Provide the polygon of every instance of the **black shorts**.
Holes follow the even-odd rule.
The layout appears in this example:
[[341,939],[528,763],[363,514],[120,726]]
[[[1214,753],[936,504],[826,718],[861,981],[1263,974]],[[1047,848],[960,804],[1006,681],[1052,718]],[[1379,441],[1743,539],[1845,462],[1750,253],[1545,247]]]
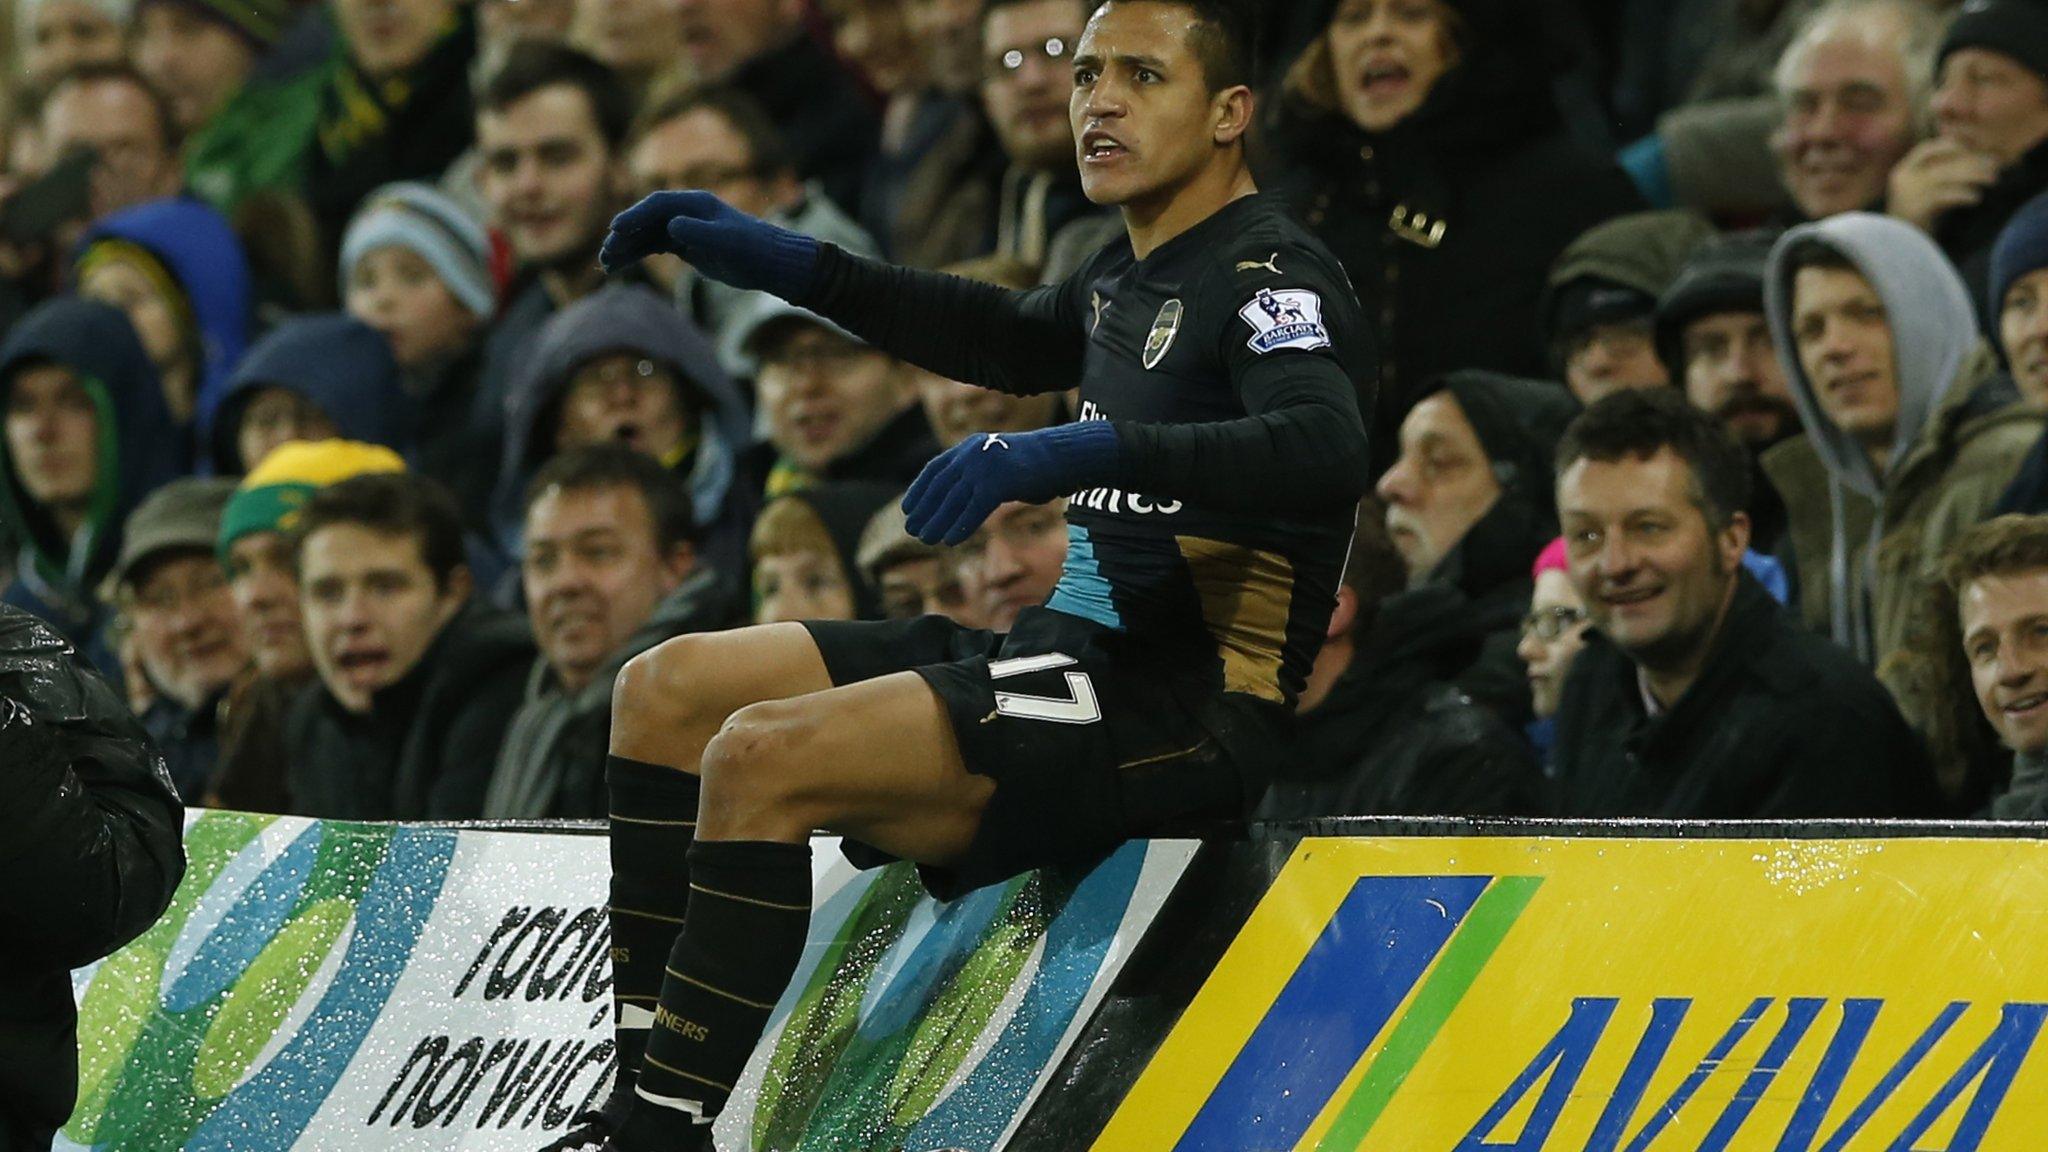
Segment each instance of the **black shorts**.
[[[966,855],[946,867],[921,869],[927,888],[944,899],[1040,867],[1085,867],[1130,839],[1171,833],[1201,819],[1242,820],[1264,790],[1273,761],[1291,746],[1292,716],[1276,704],[1198,683],[1183,664],[1139,652],[1122,635],[1076,616],[1031,607],[1008,634],[968,629],[936,616],[893,622],[806,622],[835,686],[910,670],[928,682],[947,710],[967,771],[991,778],[997,785]],[[862,845],[848,844],[848,856],[863,867],[888,859]]]

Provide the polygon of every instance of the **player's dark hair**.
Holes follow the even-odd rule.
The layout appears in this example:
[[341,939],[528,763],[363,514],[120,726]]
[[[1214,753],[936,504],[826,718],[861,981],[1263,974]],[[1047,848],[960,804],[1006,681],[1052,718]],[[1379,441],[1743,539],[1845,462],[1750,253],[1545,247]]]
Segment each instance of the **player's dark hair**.
[[1748,506],[1751,483],[1750,462],[1747,453],[1722,424],[1689,403],[1676,389],[1622,389],[1593,404],[1567,427],[1556,450],[1556,472],[1560,475],[1582,458],[1608,464],[1625,459],[1646,459],[1667,448],[1687,462],[1693,479],[1693,499],[1712,528],[1719,531]]
[[720,117],[747,145],[752,176],[768,176],[795,170],[789,149],[770,115],[757,99],[743,91],[726,85],[701,88],[679,87],[651,99],[634,119],[627,139],[632,146],[663,125],[697,111],[709,111]]
[[152,109],[167,151],[176,152],[181,146],[182,136],[168,99],[165,94],[137,69],[124,60],[81,64],[69,68],[51,80],[35,106],[38,114],[65,89],[99,83],[124,83],[140,91]]
[[565,85],[583,92],[601,134],[611,148],[617,149],[625,139],[633,117],[634,99],[617,73],[587,54],[567,47],[533,40],[516,40],[497,67],[480,79],[474,96],[477,112],[503,113],[509,107],[546,88]]
[[1212,94],[1231,87],[1253,85],[1258,52],[1258,22],[1249,3],[1244,0],[1103,0],[1089,6],[1091,10],[1114,3],[1146,3],[1165,4],[1188,11],[1195,19],[1189,38],[1189,47],[1202,66],[1207,88]]
[[523,507],[528,513],[539,499],[551,491],[582,492],[623,489],[637,492],[645,503],[652,521],[658,550],[666,554],[681,545],[696,543],[699,533],[689,491],[675,473],[644,453],[616,444],[593,444],[570,449],[554,456],[538,470],[526,488]]
[[293,534],[293,550],[296,555],[310,536],[326,527],[353,525],[384,536],[403,536],[413,538],[438,587],[445,590],[453,573],[466,563],[461,514],[455,497],[442,483],[420,475],[400,473],[378,473],[353,477],[317,491],[306,503]]

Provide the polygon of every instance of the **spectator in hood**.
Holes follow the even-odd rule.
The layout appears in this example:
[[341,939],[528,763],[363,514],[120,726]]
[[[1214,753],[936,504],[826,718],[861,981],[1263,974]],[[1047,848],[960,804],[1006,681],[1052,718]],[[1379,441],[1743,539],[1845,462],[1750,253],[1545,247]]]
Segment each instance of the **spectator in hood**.
[[278,51],[297,15],[289,0],[143,0],[137,6],[133,55],[136,67],[164,95],[183,141],[184,178],[193,193],[224,213],[233,213],[251,194],[265,189],[298,193],[320,110],[321,75],[318,66],[289,66]]
[[1770,141],[1782,183],[1798,220],[1820,220],[1843,212],[1882,210],[1891,173],[1919,141],[1931,85],[1929,63],[1942,26],[1933,6],[1916,0],[1834,0],[1813,13],[1780,57],[1774,79],[1783,112]]
[[[1803,618],[1875,669],[1901,648],[1912,605],[1923,598],[1941,556],[1958,532],[1988,515],[2044,425],[2040,412],[2024,405],[1977,334],[1972,308],[1956,270],[1924,234],[1890,217],[1851,212],[1786,232],[1771,251],[1766,280],[1766,312],[1806,435],[1766,451],[1763,467],[1787,505],[1792,559],[1800,576]],[[1913,700],[1901,700],[1911,720],[1922,716]]]
[[295,556],[287,525],[317,490],[359,474],[404,472],[404,462],[387,447],[337,440],[289,442],[269,453],[241,482],[222,512],[215,551],[226,577],[243,641],[253,660],[255,674],[244,677],[229,693],[220,738],[220,761],[205,803],[241,811],[280,813],[294,810],[285,787],[288,754],[284,725],[293,701],[315,677],[299,601]]
[[130,698],[151,698],[140,719],[163,755],[180,795],[196,799],[207,795],[219,755],[221,721],[228,692],[250,667],[250,657],[226,575],[214,555],[222,512],[234,490],[234,481],[217,478],[183,478],[160,488],[138,506],[125,525],[122,549],[108,580],[121,625],[129,637],[144,684],[130,686]]
[[473,605],[460,521],[452,496],[432,481],[403,475],[373,474],[353,477],[322,489],[307,502],[297,525],[297,565],[308,646],[319,680],[297,698],[287,721],[288,791],[300,813],[344,819],[457,819],[478,817],[508,724],[520,705],[534,649],[526,624]]
[[99,302],[60,298],[38,306],[13,327],[0,347],[0,409],[4,413],[4,438],[0,438],[0,521],[17,544],[13,578],[0,600],[39,615],[111,678],[120,671],[99,639],[106,619],[98,589],[119,553],[122,523],[145,495],[178,475],[183,455],[179,443],[164,430],[172,425],[154,369],[125,315]]
[[202,433],[209,427],[246,346],[254,308],[252,284],[241,246],[227,220],[197,200],[169,198],[138,205],[99,220],[86,234],[76,262],[75,275],[79,294],[115,305],[125,311],[156,367],[171,412],[178,425]]
[[1758,232],[1713,239],[1701,245],[1657,303],[1656,324],[1657,351],[1693,405],[1721,422],[1749,452],[1753,465],[1749,512],[1752,551],[1775,555],[1783,541],[1787,522],[1784,504],[1760,466],[1761,453],[1802,430],[1764,309],[1765,266],[1775,235]]
[[[640,196],[666,189],[701,188],[713,191],[741,211],[861,255],[880,255],[874,239],[827,197],[819,183],[799,179],[777,126],[754,99],[738,90],[717,87],[698,90],[682,89],[657,99],[640,111],[627,141],[627,166]],[[735,322],[768,294],[736,288],[701,276],[677,257],[663,254],[649,257],[640,265],[655,283],[674,295],[677,305],[711,337],[727,374],[745,376],[752,370],[737,347]]]
[[2043,649],[2043,624],[2048,621],[2048,517],[2008,515],[1972,527],[1955,540],[1945,560],[1933,611],[1934,635],[1944,648],[1945,700],[1959,716],[1956,725],[1972,753],[2003,759],[1987,783],[1994,794],[1981,814],[1996,819],[2048,820],[2048,649]]
[[622,444],[656,460],[683,480],[690,496],[698,562],[736,579],[745,569],[746,534],[761,501],[761,475],[746,471],[745,451],[751,436],[749,418],[737,387],[721,370],[704,335],[650,288],[614,283],[552,317],[540,331],[510,396],[509,432],[502,459],[494,525],[508,554],[520,554],[520,495],[549,458],[567,450],[599,444]]
[[817,480],[872,480],[907,485],[938,450],[917,399],[908,367],[821,316],[770,296],[738,322],[739,349],[756,365],[756,396],[767,431],[767,442],[756,449],[754,464],[768,475],[767,492],[772,497]]
[[874,482],[834,482],[815,485],[770,501],[754,524],[749,543],[752,576],[753,624],[787,621],[880,619],[880,606],[874,590],[863,577],[857,560],[859,541],[866,525],[883,503],[900,494],[900,489]]
[[1920,743],[1878,682],[1844,650],[1799,628],[1745,569],[1747,464],[1741,449],[1721,427],[1670,391],[1621,392],[1588,409],[1569,429],[1557,452],[1557,495],[1572,578],[1596,628],[1573,662],[1556,719],[1560,814],[1568,816],[1748,819],[1925,815],[1935,810],[1935,794]]
[[1386,529],[1409,572],[1409,587],[1443,586],[1461,593],[1469,618],[1486,639],[1476,661],[1452,678],[1462,689],[1516,723],[1528,719],[1527,683],[1514,651],[1531,593],[1531,564],[1557,531],[1548,480],[1550,452],[1578,407],[1559,385],[1474,371],[1447,374],[1410,412],[1400,428],[1401,454],[1378,482],[1377,493],[1386,506]]
[[[1991,247],[2008,220],[2027,201],[2048,188],[2048,4],[2037,0],[1973,0],[1952,21],[1937,52],[1937,84],[1932,99],[1936,136],[1918,146],[1892,171],[1886,211],[1932,235],[1961,273],[1975,303],[1986,300]],[[1987,314],[1985,328],[1994,327],[1995,317]]]
[[491,461],[502,446],[471,418],[479,402],[485,331],[495,311],[496,290],[490,270],[491,248],[487,233],[457,202],[428,185],[401,181],[376,190],[357,211],[343,239],[340,263],[341,292],[347,312],[384,335],[418,417],[411,449],[419,470],[454,489],[470,523],[481,526],[496,471]]
[[415,422],[389,343],[377,331],[348,315],[331,313],[289,319],[254,344],[227,388],[214,423],[210,446],[214,469],[224,476],[252,472],[279,444],[340,438],[373,443],[402,452],[409,448]]
[[1379,510],[1365,503],[1326,636],[1296,707],[1300,717],[1299,743],[1255,810],[1255,817],[1272,821],[1370,815],[1526,815],[1542,811],[1542,778],[1525,742],[1497,715],[1449,683],[1476,655],[1482,638],[1459,595],[1445,587],[1405,590],[1405,564],[1377,520]]
[[33,88],[46,88],[59,76],[84,66],[118,64],[123,58],[133,5],[127,0],[18,0],[13,6],[15,25],[14,41],[22,82]]
[[1615,389],[1666,387],[1674,380],[1655,348],[1653,320],[1659,296],[1668,289],[1689,256],[1714,231],[1708,221],[1689,211],[1670,210],[1626,215],[1593,227],[1566,248],[1551,271],[1542,303],[1543,328],[1550,343],[1552,364],[1580,403],[1591,404]]
[[1379,354],[1378,407],[1366,412],[1375,461],[1391,460],[1401,418],[1442,373],[1466,367],[1535,377],[1547,370],[1537,306],[1549,270],[1569,243],[1596,223],[1646,206],[1614,160],[1580,141],[1565,125],[1552,95],[1544,6],[1521,0],[1342,0],[1330,23],[1286,77],[1272,140],[1278,179],[1264,181],[1296,203],[1301,216],[1342,262],[1376,331]]
[[679,476],[640,451],[609,442],[571,449],[546,462],[528,486],[522,585],[541,654],[529,671],[523,703],[512,721],[483,805],[484,818],[604,817],[608,811],[605,781],[613,682],[627,660],[676,635],[727,628],[744,618],[737,578],[696,564],[691,499]]
[[331,11],[342,45],[342,58],[324,71],[314,145],[309,160],[305,187],[328,254],[338,249],[346,224],[360,202],[376,188],[398,180],[436,179],[469,145],[474,131],[469,72],[477,48],[472,7],[453,0],[334,0]]
[[0,842],[6,843],[6,883],[0,891],[0,938],[6,941],[7,962],[0,972],[6,1027],[0,1030],[0,1147],[23,1151],[47,1149],[75,1107],[80,1055],[72,971],[104,958],[148,929],[169,904],[184,871],[183,810],[160,757],[117,693],[76,658],[64,639],[33,616],[9,606],[0,609],[0,774]]
[[928,545],[909,535],[900,499],[885,502],[871,517],[860,538],[856,558],[860,576],[877,592],[883,619],[906,620],[937,614],[969,628],[985,626],[978,612],[971,606],[957,567],[954,550],[940,545]]
[[804,5],[797,0],[679,0],[685,60],[699,82],[732,87],[752,97],[780,127],[800,177],[819,180],[827,196],[841,205],[857,202],[861,172],[875,148],[879,128],[871,104],[852,77],[805,28]]
[[1534,583],[1529,611],[1522,622],[1517,654],[1526,666],[1532,701],[1533,719],[1524,731],[1548,772],[1556,737],[1556,714],[1573,660],[1584,645],[1588,616],[1585,602],[1568,576],[1566,541],[1561,536],[1544,549],[1533,566]]

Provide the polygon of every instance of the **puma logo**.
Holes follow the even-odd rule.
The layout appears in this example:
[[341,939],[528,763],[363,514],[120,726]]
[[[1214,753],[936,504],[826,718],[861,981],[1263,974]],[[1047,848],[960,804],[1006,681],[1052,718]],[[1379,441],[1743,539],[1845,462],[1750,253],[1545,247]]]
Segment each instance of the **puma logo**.
[[1007,450],[1011,447],[997,434],[986,434],[986,438],[980,447],[980,451],[987,451],[993,448],[1000,448]]
[[1264,262],[1247,260],[1237,262],[1234,269],[1238,272],[1243,272],[1260,269],[1266,270],[1277,276],[1283,275],[1277,266],[1277,250]]

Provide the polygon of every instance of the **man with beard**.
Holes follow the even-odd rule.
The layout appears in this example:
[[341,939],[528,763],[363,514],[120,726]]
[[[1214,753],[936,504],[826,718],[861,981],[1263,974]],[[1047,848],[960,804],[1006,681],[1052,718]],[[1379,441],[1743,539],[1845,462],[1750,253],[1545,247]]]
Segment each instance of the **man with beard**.
[[1932,780],[1919,743],[1878,681],[1843,650],[1798,628],[1740,563],[1750,535],[1745,503],[1750,466],[1740,445],[1718,424],[1669,391],[1627,391],[1594,405],[1569,427],[1557,453],[1557,497],[1570,574],[1596,629],[1572,664],[1557,717],[1556,759],[1561,816],[1749,819],[1915,815],[1934,811]]
[[1793,406],[1764,310],[1764,273],[1773,235],[1749,232],[1708,241],[1687,262],[1657,305],[1656,337],[1659,353],[1693,405],[1719,421],[1748,451],[1753,469],[1749,507],[1752,551],[1774,554],[1785,530],[1785,504],[1755,462],[1764,449],[1800,432],[1798,413]]
[[481,86],[477,96],[476,137],[481,161],[477,180],[496,228],[502,233],[520,269],[496,324],[486,338],[483,367],[471,419],[480,467],[487,467],[505,435],[506,396],[533,335],[550,315],[597,290],[604,278],[588,256],[605,233],[607,221],[628,194],[624,146],[632,111],[631,99],[618,77],[598,61],[566,47],[521,41]]

